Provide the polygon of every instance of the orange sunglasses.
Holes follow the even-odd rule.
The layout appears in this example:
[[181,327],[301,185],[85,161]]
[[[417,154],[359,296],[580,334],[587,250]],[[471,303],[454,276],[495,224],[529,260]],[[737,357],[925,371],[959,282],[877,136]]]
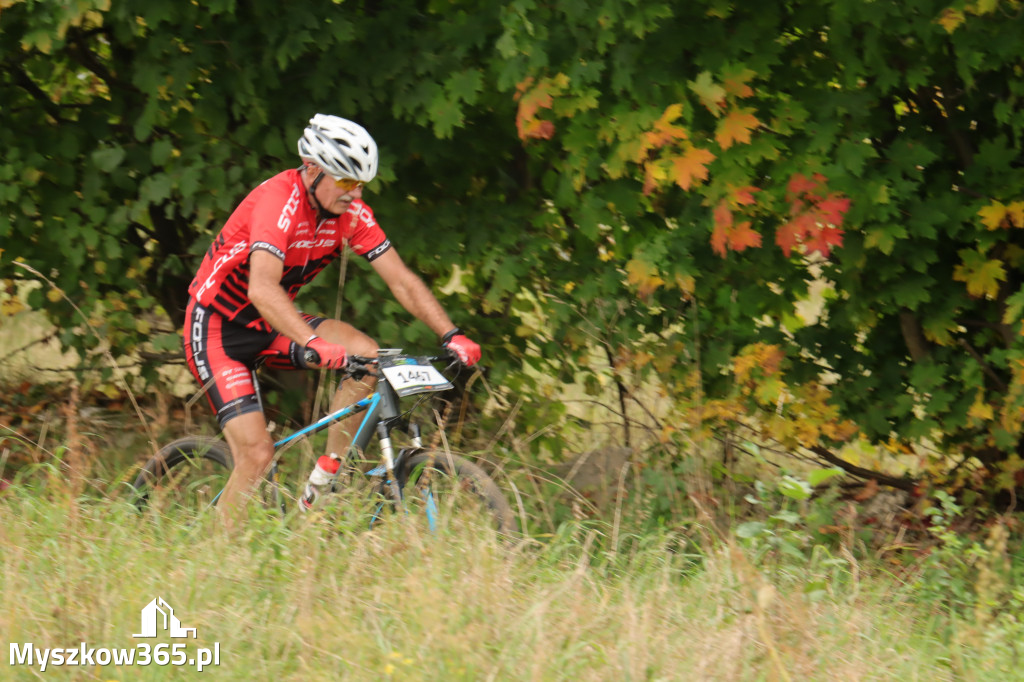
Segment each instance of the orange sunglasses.
[[347,192],[354,190],[365,185],[365,183],[356,179],[344,178],[336,179],[332,178],[336,187],[340,188]]

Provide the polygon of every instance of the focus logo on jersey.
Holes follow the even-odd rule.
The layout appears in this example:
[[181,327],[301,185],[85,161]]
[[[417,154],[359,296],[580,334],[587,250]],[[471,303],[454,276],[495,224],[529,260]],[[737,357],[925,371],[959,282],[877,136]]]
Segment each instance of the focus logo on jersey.
[[372,261],[380,255],[387,251],[391,246],[390,240],[385,240],[384,242],[375,248],[365,254],[366,258],[371,261]]
[[217,275],[223,267],[246,251],[247,242],[241,241],[234,244],[228,252],[219,256],[214,263],[208,276],[202,285],[195,294],[196,300],[202,300],[205,293],[216,284]]
[[352,204],[346,212],[354,216],[354,222],[358,221],[367,227],[376,227],[375,220],[371,209],[360,201]]
[[347,244],[354,253],[372,260],[388,250],[391,244],[373,217],[373,211],[360,200],[354,200],[344,217],[319,221],[316,210],[307,198],[300,171],[294,169],[277,174],[251,191],[233,213],[211,246],[189,288],[190,295],[200,304],[228,319],[244,325],[262,329],[270,327],[249,300],[250,252],[257,250],[267,251],[284,262],[280,285],[293,300],[297,292],[340,254],[342,244]]
[[299,202],[301,197],[300,187],[296,184],[289,198],[285,204],[278,219],[277,226],[283,233],[287,234],[291,225],[291,221],[299,206]]
[[317,240],[307,240],[292,242],[291,248],[300,249],[329,248],[336,246],[338,240],[332,239],[321,239]]

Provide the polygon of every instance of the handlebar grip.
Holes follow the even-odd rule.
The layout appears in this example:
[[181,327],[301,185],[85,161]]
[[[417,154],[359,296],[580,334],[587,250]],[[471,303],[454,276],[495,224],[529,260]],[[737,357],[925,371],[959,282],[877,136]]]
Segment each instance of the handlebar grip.
[[316,367],[320,365],[321,359],[319,353],[315,350],[306,346],[302,352],[302,362],[308,367]]

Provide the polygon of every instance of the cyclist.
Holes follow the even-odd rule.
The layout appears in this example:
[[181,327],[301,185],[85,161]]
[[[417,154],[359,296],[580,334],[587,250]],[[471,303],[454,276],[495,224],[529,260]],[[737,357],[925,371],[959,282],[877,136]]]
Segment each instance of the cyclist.
[[[347,353],[376,358],[378,347],[373,339],[346,322],[299,312],[293,302],[298,291],[347,247],[366,258],[403,307],[439,335],[442,346],[454,352],[466,366],[480,360],[481,348],[458,329],[422,280],[406,266],[374,218],[373,210],[362,200],[362,188],[377,175],[377,145],[362,126],[337,116],[316,114],[297,142],[302,166],[284,171],[261,183],[238,205],[208,250],[190,287],[183,341],[190,370],[202,386],[209,386],[207,394],[234,458],[234,469],[217,504],[231,516],[241,496],[250,492],[263,477],[273,458],[273,445],[250,375],[258,357],[275,368],[345,367]],[[328,430],[328,452],[344,455],[351,441],[350,432],[359,415]],[[369,395],[374,384],[347,381],[334,397],[333,410]]]

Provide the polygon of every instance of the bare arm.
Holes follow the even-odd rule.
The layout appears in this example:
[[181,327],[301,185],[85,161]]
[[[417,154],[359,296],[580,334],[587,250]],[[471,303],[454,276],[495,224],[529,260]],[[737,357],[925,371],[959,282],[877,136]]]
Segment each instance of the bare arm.
[[250,254],[249,298],[266,321],[276,330],[302,346],[315,333],[312,327],[302,318],[280,283],[283,272],[283,261],[267,251],[257,250]]
[[372,261],[372,266],[387,284],[398,302],[408,311],[431,328],[439,337],[456,327],[430,290],[417,275],[406,266],[394,248]]

